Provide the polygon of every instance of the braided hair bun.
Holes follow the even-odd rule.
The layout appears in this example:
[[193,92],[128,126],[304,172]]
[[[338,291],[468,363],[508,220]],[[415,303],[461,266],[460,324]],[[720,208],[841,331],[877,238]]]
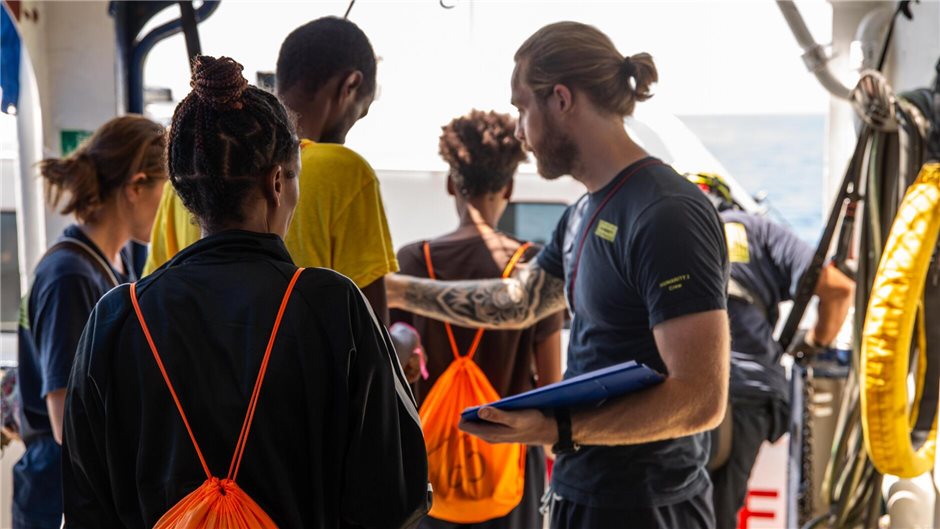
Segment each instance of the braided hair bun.
[[[222,227],[245,220],[242,206],[251,190],[259,185],[262,177],[275,166],[288,164],[298,156],[298,140],[287,112],[274,95],[248,84],[242,74],[243,66],[229,57],[198,56],[194,59],[191,84],[192,90],[176,108],[168,135],[167,162],[171,183],[185,206],[207,232],[219,231]],[[295,176],[291,171],[287,177]]]
[[190,85],[193,89],[193,93],[204,103],[219,111],[230,110],[241,110],[244,106],[242,97],[249,84],[242,74],[244,67],[230,57],[224,57],[196,56],[193,62],[193,73]]

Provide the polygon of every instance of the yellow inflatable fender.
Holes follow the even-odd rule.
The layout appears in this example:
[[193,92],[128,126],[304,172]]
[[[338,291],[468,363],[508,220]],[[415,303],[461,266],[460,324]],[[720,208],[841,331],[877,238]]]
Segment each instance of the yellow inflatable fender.
[[927,272],[940,230],[940,163],[927,163],[921,170],[916,180],[906,193],[891,229],[874,282],[864,325],[861,348],[861,395],[862,421],[865,445],[874,465],[879,472],[904,478],[913,478],[931,470],[934,464],[937,422],[935,418],[927,441],[916,451],[911,441],[910,404],[907,390],[910,352],[916,316],[924,291]]

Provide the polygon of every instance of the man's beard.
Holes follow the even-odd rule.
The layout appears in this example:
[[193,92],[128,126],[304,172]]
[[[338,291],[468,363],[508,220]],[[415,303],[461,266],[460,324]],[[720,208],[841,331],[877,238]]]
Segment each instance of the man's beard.
[[570,136],[560,132],[558,127],[552,122],[546,122],[546,133],[543,141],[536,154],[537,170],[542,177],[548,180],[553,180],[565,175],[570,175],[579,157],[577,146]]

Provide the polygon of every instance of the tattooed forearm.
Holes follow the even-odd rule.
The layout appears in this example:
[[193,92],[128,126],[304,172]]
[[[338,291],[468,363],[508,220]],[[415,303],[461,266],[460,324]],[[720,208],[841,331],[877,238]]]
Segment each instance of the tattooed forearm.
[[400,290],[400,295],[390,294],[390,300],[404,309],[426,317],[447,321],[462,326],[501,329],[526,328],[546,316],[564,308],[564,286],[562,280],[546,273],[536,265],[521,269],[515,278],[471,281],[435,281],[404,276],[394,276],[395,287]]

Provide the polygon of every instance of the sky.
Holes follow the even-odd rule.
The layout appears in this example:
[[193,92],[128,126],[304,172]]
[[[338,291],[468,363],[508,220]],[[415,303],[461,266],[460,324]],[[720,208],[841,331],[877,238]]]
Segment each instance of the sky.
[[[825,114],[829,98],[802,63],[801,52],[773,0],[647,2],[614,0],[600,2],[443,0],[454,8],[444,10],[436,0],[386,1],[357,0],[349,17],[367,33],[380,59],[378,78],[380,93],[367,118],[352,129],[347,144],[368,154],[375,164],[386,160],[435,157],[440,126],[475,107],[511,112],[509,83],[515,49],[540,26],[560,20],[574,20],[592,24],[610,36],[624,55],[646,51],[654,56],[661,80],[654,89],[656,105],[676,115],[753,114]],[[321,16],[344,14],[348,1],[292,2],[252,2],[224,0],[216,12],[200,26],[203,54],[231,56],[245,66],[245,76],[254,84],[256,71],[273,71],[281,41],[294,27]],[[184,40],[180,34],[155,46],[145,66],[145,84],[170,88],[177,101],[190,90]],[[831,37],[831,6],[824,0],[803,0],[796,2],[817,42],[828,42]],[[148,27],[179,16],[176,6],[168,9]],[[172,105],[165,105],[154,114],[170,114]]]

